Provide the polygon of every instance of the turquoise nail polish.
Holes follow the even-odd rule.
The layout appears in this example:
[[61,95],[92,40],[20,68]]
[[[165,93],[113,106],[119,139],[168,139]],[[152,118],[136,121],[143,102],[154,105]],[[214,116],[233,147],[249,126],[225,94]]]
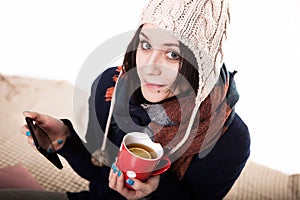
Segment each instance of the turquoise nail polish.
[[121,171],[119,169],[118,172],[117,176],[120,177],[121,175]]
[[116,173],[117,171],[117,169],[115,165],[114,166],[114,162],[111,167],[113,169],[113,173]]
[[62,144],[63,142],[62,138],[61,140],[60,138],[57,142],[58,144]]
[[26,133],[26,137],[27,135],[28,137],[31,135],[30,131],[27,131]]
[[131,186],[135,183],[134,182],[132,179],[127,179],[126,182],[128,184]]
[[52,151],[51,147],[50,149],[49,147],[47,150],[48,153],[51,153]]

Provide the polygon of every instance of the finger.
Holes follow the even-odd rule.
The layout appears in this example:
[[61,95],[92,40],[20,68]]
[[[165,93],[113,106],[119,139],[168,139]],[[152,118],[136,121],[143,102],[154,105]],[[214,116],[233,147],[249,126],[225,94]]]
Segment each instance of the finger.
[[21,133],[26,136],[30,136],[31,134],[27,125],[23,125],[21,128]]
[[114,169],[116,168],[115,165],[115,164],[114,162],[111,166],[108,178],[109,182],[112,178]]
[[[26,133],[26,136],[28,136],[28,142],[30,145],[31,146],[36,150],[37,150],[37,147],[32,137],[30,132],[28,130]],[[49,153],[51,153],[55,151],[56,149],[52,146],[54,145],[50,145],[46,148],[44,149]]]
[[113,171],[111,167],[108,180],[111,181],[113,175]]
[[42,124],[45,123],[45,119],[42,114],[39,113],[34,111],[24,111],[23,114],[25,117],[28,117],[37,122]]
[[31,132],[29,130],[27,125],[23,125],[25,126],[22,126],[21,131],[21,133],[27,137],[28,143],[31,146],[36,150],[37,150],[35,144],[31,135]]
[[115,173],[117,174],[117,178],[116,187],[117,191],[121,191],[125,189],[124,187],[125,187],[124,181],[124,177],[123,173],[119,170]]
[[145,185],[147,184],[142,183],[140,180],[136,179],[130,179],[130,178],[126,180],[126,183],[131,186],[134,190],[144,192],[145,188]]
[[29,130],[27,125],[23,125],[25,126],[22,126],[21,131],[21,133],[27,137],[32,139],[32,136],[30,131]]
[[137,179],[132,179],[132,181],[130,181],[130,179],[125,182],[129,183],[127,184],[132,183],[131,186],[134,190],[139,191],[140,191],[145,194],[149,194],[156,190],[158,186],[160,178],[160,176],[152,176],[154,177],[150,177],[146,182],[143,182]]
[[117,177],[116,190],[117,191],[122,195],[128,199],[141,199],[139,198],[145,196],[144,194],[139,191],[138,191],[131,189],[127,188],[127,186],[125,184],[125,177],[123,172],[119,170],[117,173]]
[[[128,189],[126,186],[123,186],[124,188],[119,193],[126,197],[126,198],[135,199],[139,199],[148,195],[143,191],[140,188],[144,187],[140,185],[141,183],[142,182],[136,179],[130,179],[130,178],[126,180],[126,184],[130,185],[132,189]],[[124,185],[124,178],[123,181],[122,179]]]
[[35,151],[39,153],[39,152],[32,138],[30,137],[28,137],[28,142],[29,144]]
[[34,147],[36,149],[35,143],[34,142],[32,138],[33,137],[28,137],[28,144],[30,144],[30,146]]
[[118,170],[114,163],[113,163],[110,171],[109,180],[109,187],[113,189],[116,189],[117,179],[117,172]]
[[[56,139],[55,141],[52,141],[52,145],[50,145],[48,149],[50,148],[54,148],[55,152],[56,151],[62,148],[65,142],[66,141],[61,138],[58,138],[60,139]],[[51,149],[50,151],[52,151]]]
[[38,113],[34,111],[24,111],[23,113],[24,117],[29,117],[34,120],[39,116],[39,113]]

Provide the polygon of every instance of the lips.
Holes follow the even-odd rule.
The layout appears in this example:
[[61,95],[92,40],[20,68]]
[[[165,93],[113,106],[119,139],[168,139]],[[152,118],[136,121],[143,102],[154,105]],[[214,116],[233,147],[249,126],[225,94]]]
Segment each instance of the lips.
[[151,89],[159,89],[165,86],[165,85],[158,84],[152,83],[146,83],[145,86]]

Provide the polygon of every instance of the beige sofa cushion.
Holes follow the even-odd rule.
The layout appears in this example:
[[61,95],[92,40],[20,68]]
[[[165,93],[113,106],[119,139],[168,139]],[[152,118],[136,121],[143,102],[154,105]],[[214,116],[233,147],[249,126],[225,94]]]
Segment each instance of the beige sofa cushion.
[[299,196],[300,188],[300,180],[299,175],[290,175],[285,174],[273,169],[264,166],[251,161],[248,161],[245,167],[240,176],[224,199],[229,200],[238,200],[242,199],[253,200],[283,200],[300,199],[300,194]]

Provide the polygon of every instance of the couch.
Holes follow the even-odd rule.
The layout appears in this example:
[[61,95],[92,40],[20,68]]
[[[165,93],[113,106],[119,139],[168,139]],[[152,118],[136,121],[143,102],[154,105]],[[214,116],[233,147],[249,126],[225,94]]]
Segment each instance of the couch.
[[[26,110],[36,110],[40,112],[49,114],[59,118],[65,118],[74,119],[73,108],[73,100],[74,86],[66,81],[49,80],[18,76],[12,76],[0,74],[0,104],[1,108],[0,117],[0,140],[1,144],[0,149],[0,188],[24,188],[64,192],[67,191],[79,191],[88,189],[88,182],[76,174],[62,157],[60,157],[64,166],[62,170],[57,169],[33,148],[28,143],[27,138],[20,133],[20,128],[25,122],[22,112]],[[249,160],[246,165],[240,176],[224,199],[227,200],[256,200],[300,199],[300,174],[288,175]]]

